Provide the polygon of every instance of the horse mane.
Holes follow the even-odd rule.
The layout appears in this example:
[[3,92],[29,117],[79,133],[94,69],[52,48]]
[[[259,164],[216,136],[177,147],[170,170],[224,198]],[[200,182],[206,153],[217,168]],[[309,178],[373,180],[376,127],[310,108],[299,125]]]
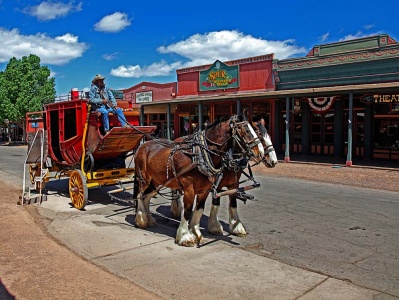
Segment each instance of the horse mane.
[[258,124],[256,124],[260,131],[261,131],[262,135],[266,135],[267,131],[266,127],[264,126],[259,122],[256,123]]
[[222,117],[221,118],[216,120],[212,123],[207,125],[205,128],[205,130],[207,130],[211,128],[216,127],[216,126],[226,120],[224,119],[226,118]]

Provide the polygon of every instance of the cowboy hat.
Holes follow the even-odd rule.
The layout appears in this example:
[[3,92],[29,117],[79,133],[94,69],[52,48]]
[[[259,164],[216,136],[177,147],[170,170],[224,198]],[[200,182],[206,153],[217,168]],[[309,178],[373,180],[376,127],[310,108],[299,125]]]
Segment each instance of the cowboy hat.
[[92,81],[93,85],[96,81],[100,80],[104,80],[106,78],[100,75],[101,74],[97,74]]

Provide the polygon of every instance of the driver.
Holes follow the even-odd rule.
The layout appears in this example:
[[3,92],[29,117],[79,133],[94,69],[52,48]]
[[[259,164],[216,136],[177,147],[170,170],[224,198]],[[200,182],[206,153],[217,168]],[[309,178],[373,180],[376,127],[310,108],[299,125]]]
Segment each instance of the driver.
[[102,114],[102,118],[104,130],[106,135],[110,131],[109,124],[109,113],[111,112],[117,115],[122,127],[127,128],[131,127],[127,122],[125,117],[121,109],[117,107],[117,103],[110,89],[106,87],[104,81],[105,77],[104,77],[99,74],[97,74],[92,81],[91,88],[89,92],[89,103],[94,104],[98,107],[96,111]]

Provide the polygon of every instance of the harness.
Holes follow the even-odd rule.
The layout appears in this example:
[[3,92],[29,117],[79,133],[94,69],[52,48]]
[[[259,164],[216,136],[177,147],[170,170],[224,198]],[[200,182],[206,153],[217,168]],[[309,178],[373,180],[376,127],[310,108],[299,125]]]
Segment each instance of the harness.
[[[227,169],[237,172],[246,168],[248,161],[252,155],[250,149],[261,142],[258,137],[247,140],[240,135],[240,130],[248,130],[244,127],[248,125],[248,121],[237,122],[237,117],[235,116],[230,118],[231,136],[222,143],[218,143],[209,139],[206,135],[206,130],[202,131],[198,131],[191,136],[183,138],[183,141],[178,143],[153,140],[166,146],[173,147],[168,158],[166,174],[167,181],[161,186],[157,188],[154,192],[158,192],[176,178],[182,190],[183,188],[180,182],[179,177],[195,168],[209,179],[212,184],[211,191],[215,199],[217,193],[217,189],[223,177],[223,172]],[[178,150],[191,158],[192,162],[181,171],[177,173],[173,159],[174,155]],[[224,152],[218,149],[212,150],[208,146],[213,145],[220,148],[232,139],[235,147],[242,151],[234,151],[233,147]],[[220,166],[215,166],[212,159],[212,155],[221,157],[221,162]],[[143,181],[140,170],[136,170],[138,180]],[[173,177],[169,178],[169,165],[173,173]]]

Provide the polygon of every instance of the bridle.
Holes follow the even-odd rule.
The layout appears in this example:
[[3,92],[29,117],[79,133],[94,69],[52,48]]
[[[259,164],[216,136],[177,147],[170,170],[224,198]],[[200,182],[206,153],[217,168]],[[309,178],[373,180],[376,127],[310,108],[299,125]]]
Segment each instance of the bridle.
[[252,152],[252,148],[261,143],[261,141],[257,135],[254,137],[248,138],[248,133],[251,132],[250,127],[251,129],[249,122],[245,120],[243,121],[238,121],[236,116],[230,117],[230,126],[232,129],[232,137],[235,141],[239,148],[240,148],[243,155],[249,158],[256,158]]
[[272,144],[268,145],[266,145],[266,142],[264,138],[266,136],[270,138],[267,132],[267,130],[263,125],[259,124],[258,123],[258,128],[260,128],[256,131],[258,132],[258,136],[260,135],[263,142],[262,144],[264,148],[264,156],[261,160],[255,159],[257,162],[258,165],[261,162],[263,162],[267,164],[268,166],[273,167],[273,165],[271,162],[270,156],[269,154],[275,150]]

